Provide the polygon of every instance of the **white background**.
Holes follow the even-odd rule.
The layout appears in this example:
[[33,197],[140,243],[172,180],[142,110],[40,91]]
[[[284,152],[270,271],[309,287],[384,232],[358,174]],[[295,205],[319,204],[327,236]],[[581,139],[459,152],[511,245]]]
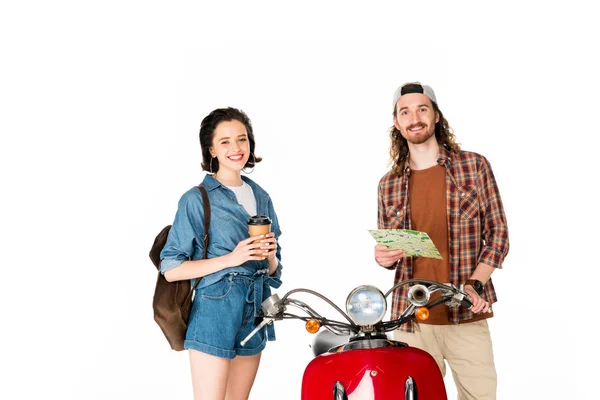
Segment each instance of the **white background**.
[[[489,158],[500,187],[509,224],[511,248],[503,269],[493,274],[499,296],[491,326],[499,378],[498,399],[594,399],[592,362],[597,361],[598,349],[589,321],[595,319],[597,268],[597,199],[591,194],[597,183],[598,27],[590,7],[576,1],[449,5],[444,2],[401,2],[366,6],[356,2],[321,2],[199,5],[176,2],[21,2],[0,5],[1,247],[2,253],[0,354],[2,399],[191,399],[188,354],[172,352],[152,318],[151,300],[156,276],[147,254],[157,232],[172,221],[179,195],[202,180],[198,134],[200,120],[216,107],[232,106],[246,110],[254,124],[258,154],[265,157],[251,176],[271,193],[282,227],[284,282],[279,293],[301,286],[321,291],[341,306],[351,288],[367,282],[388,290],[394,274],[374,266],[373,241],[366,230],[376,228],[377,182],[388,169],[388,128],[391,124],[391,96],[398,85],[414,79],[433,86],[442,109],[464,149],[479,152]],[[300,322],[287,321],[277,324],[278,340],[267,347],[250,399],[298,399],[303,368],[311,360],[311,339]],[[455,388],[447,376],[449,398],[455,398]]]

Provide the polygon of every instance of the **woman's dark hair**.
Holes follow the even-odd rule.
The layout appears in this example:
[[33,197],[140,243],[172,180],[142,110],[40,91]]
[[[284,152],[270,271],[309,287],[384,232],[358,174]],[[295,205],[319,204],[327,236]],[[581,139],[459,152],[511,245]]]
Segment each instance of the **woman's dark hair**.
[[[391,170],[394,175],[402,176],[404,172],[405,163],[408,157],[409,150],[407,141],[396,127],[392,126],[390,129],[390,136],[391,142],[390,151],[390,155],[393,165]],[[434,111],[439,114],[439,120],[435,125],[435,136],[439,145],[454,153],[460,152],[460,145],[455,141],[455,137],[451,127],[436,103],[431,101]],[[396,116],[396,107],[395,105],[393,115]]]
[[244,124],[247,133],[250,146],[250,157],[243,168],[250,168],[254,167],[256,163],[262,161],[262,158],[255,155],[255,142],[252,125],[248,116],[242,111],[231,107],[214,110],[202,120],[199,135],[202,154],[202,161],[201,165],[203,170],[215,173],[219,170],[219,164],[218,159],[211,156],[210,149],[213,144],[214,132],[219,123],[223,122],[236,120]]

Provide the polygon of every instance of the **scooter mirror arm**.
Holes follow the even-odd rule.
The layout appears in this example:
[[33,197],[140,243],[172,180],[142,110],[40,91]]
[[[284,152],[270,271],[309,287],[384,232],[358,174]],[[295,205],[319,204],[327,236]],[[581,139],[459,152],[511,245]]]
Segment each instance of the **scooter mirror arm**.
[[289,295],[298,292],[305,292],[311,294],[320,298],[326,302],[342,315],[350,324],[350,325],[355,326],[354,322],[349,318],[347,314],[331,301],[329,299],[317,292],[309,289],[298,288],[290,291],[284,295],[281,299],[281,304],[287,304]]
[[[338,335],[342,334],[346,334],[348,330],[354,331],[358,331],[358,327],[354,325],[356,324],[351,325],[324,318],[313,309],[305,303],[301,301],[294,299],[287,298],[286,303],[290,305],[300,309],[309,315],[311,318],[302,317],[291,314],[287,314],[295,318],[300,319],[306,321],[313,318],[319,321],[321,325],[333,333]],[[343,332],[334,327],[334,325],[338,325],[343,326],[345,330]]]
[[347,335],[352,332],[357,332],[361,329],[357,326],[352,326],[348,324],[341,322],[320,317],[320,318],[300,316],[294,314],[286,313],[283,315],[283,319],[298,319],[306,322],[307,321],[313,319],[317,320],[321,326],[325,328],[334,334],[339,335]]
[[320,314],[319,314],[313,309],[305,303],[299,300],[288,298],[290,299],[286,299],[286,305],[290,305],[300,309],[305,312],[312,317],[317,318],[322,318]]

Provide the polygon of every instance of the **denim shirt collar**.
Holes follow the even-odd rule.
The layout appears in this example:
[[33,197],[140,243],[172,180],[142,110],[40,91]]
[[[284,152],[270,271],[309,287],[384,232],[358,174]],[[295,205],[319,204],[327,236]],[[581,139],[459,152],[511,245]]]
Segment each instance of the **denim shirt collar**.
[[[227,187],[221,183],[210,174],[206,174],[202,182],[202,186],[203,186],[209,191],[213,190],[220,186]],[[249,185],[250,185],[255,193],[258,191],[262,193],[263,191],[254,181],[247,177],[242,175],[241,179]]]
[[220,186],[221,186],[221,183],[212,176],[214,175],[206,174],[203,180],[201,185],[205,187],[208,191],[211,191],[215,189]]
[[[256,201],[256,209],[257,215],[268,215],[269,199],[270,199],[268,193],[252,180],[247,177],[242,175],[241,178],[245,182],[252,188]],[[237,203],[234,193],[226,186],[222,184],[211,175],[210,174],[206,174],[203,180],[202,185],[210,192],[219,189],[225,192],[225,195],[228,196]],[[245,210],[241,212],[245,212]]]

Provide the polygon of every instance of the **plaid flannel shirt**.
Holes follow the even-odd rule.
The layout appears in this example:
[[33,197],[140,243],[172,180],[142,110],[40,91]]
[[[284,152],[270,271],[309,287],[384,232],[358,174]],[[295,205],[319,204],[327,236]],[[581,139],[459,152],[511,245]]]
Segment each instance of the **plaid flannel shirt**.
[[[477,265],[483,263],[500,269],[509,249],[508,229],[500,195],[490,164],[485,157],[473,152],[460,151],[457,155],[441,147],[437,162],[446,168],[446,197],[449,249],[450,283],[458,286],[470,278]],[[408,184],[411,170],[406,163],[404,174],[400,177],[389,172],[380,180],[378,191],[378,229],[411,229],[410,203],[408,196]],[[397,319],[410,303],[407,298],[408,287],[404,286],[394,291],[392,302],[392,318]],[[395,283],[413,278],[413,257],[406,257],[399,260],[391,269],[396,268]],[[472,318],[474,314],[467,309],[459,308],[451,308],[449,318],[451,324]],[[491,278],[486,284],[482,297],[491,304],[497,301],[496,293]],[[413,323],[407,323],[400,328],[409,332],[414,332]]]

